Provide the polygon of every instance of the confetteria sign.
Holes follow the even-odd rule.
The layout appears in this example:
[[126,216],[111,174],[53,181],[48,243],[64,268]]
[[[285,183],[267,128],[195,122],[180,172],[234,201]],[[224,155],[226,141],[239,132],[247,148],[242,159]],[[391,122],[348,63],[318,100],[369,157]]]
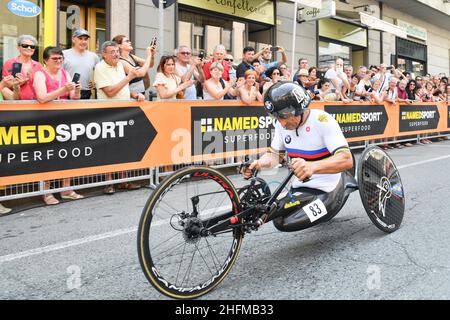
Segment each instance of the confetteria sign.
[[273,25],[275,23],[274,14],[274,2],[266,0],[179,0],[178,3],[181,4],[230,15]]
[[34,17],[38,16],[41,12],[41,8],[37,5],[29,1],[21,0],[13,0],[15,1],[10,1],[7,5],[8,10],[14,14],[18,16],[25,17]]

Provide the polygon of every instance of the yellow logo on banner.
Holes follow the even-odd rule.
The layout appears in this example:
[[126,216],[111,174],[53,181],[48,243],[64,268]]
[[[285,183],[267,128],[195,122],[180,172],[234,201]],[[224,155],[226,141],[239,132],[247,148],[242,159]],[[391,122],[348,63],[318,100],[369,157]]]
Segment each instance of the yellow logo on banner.
[[221,118],[207,118],[201,119],[201,132],[204,133],[216,131],[227,131],[248,130],[265,129],[270,127],[273,123],[273,119],[270,117],[223,117]]
[[238,17],[273,25],[275,24],[274,13],[274,2],[266,0],[179,0],[178,3],[207,10]]

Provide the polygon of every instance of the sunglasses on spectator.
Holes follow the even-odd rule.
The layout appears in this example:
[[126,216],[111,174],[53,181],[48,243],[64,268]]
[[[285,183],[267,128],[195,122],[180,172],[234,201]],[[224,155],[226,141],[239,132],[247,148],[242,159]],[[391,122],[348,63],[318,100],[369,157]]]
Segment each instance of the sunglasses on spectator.
[[25,44],[21,44],[20,46],[25,49],[27,48],[34,49],[32,50],[36,49],[36,46],[34,45]]
[[64,57],[51,57],[50,60],[52,60],[56,62],[57,61],[63,61],[64,59]]
[[228,58],[224,59],[225,61],[232,62],[235,60],[231,59],[226,59]]

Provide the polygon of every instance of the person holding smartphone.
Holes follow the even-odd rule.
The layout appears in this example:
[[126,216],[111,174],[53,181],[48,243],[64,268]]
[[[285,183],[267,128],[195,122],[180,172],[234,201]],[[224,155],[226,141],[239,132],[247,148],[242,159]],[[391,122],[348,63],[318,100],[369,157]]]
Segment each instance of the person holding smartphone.
[[48,47],[44,50],[43,57],[45,68],[35,73],[34,80],[34,84],[33,84],[37,99],[40,103],[44,103],[56,100],[79,100],[81,97],[81,85],[78,83],[72,83],[70,74],[62,67],[64,59],[63,53],[61,49],[56,47]]
[[[146,50],[146,58],[144,59],[136,55],[131,53],[134,49],[133,45],[130,39],[124,35],[118,35],[112,39],[119,45],[120,55],[120,61],[124,68],[126,74],[128,74],[132,68],[136,70],[137,77],[130,81],[130,91],[136,93],[144,95],[146,90],[149,86],[149,77],[148,73],[149,69],[154,67],[155,63],[156,47],[156,38],[153,39],[149,46]],[[148,80],[144,81],[147,76]]]
[[[262,49],[259,53],[255,54],[255,57],[258,57],[260,54],[259,62],[263,65],[265,70],[268,70],[272,68],[278,68],[282,65],[286,64],[288,61],[288,59],[284,48],[279,46],[267,46]],[[276,54],[277,52],[281,53],[281,60],[276,61],[272,61],[273,54]],[[265,76],[263,73],[263,78],[265,78]],[[285,79],[288,80],[292,80],[290,79]]]
[[[43,57],[45,68],[40,71],[36,72],[34,79],[34,88],[37,98],[40,103],[44,103],[56,100],[79,100],[81,96],[81,85],[78,83],[73,83],[68,72],[62,68],[64,57],[62,50],[59,48],[50,46],[44,50]],[[62,199],[77,200],[84,197],[72,190],[68,190],[60,193]],[[48,205],[55,205],[60,202],[51,194],[47,194],[43,196],[43,201]],[[62,188],[70,188],[70,179],[62,179]],[[47,180],[44,184],[44,189],[50,189],[50,184]]]
[[[191,48],[184,45],[180,45],[176,51],[176,56],[175,73],[181,78],[181,82],[185,82],[188,80],[195,80],[200,83],[204,83],[204,78],[202,57],[193,57]],[[197,89],[195,83],[185,89],[184,100],[197,100]]]
[[[4,77],[0,82],[0,101],[7,100],[20,100],[20,90],[19,81],[11,75]],[[13,87],[13,90],[9,89]]]
[[64,58],[63,68],[73,77],[76,72],[80,75],[81,93],[81,99],[90,99],[92,95],[92,89],[95,87],[93,81],[93,74],[95,67],[100,61],[99,57],[95,53],[88,50],[89,40],[90,36],[88,31],[83,29],[79,29],[74,32],[72,38],[73,46],[71,49],[63,50]]
[[330,88],[332,89],[336,89],[336,92],[342,92],[344,85],[347,89],[349,86],[349,84],[347,76],[344,72],[344,64],[343,59],[339,58],[338,58],[333,66],[327,71],[325,75],[325,79],[328,79],[330,82]]
[[34,77],[35,73],[43,69],[42,65],[39,62],[32,60],[38,46],[37,40],[32,35],[22,35],[17,38],[17,47],[19,51],[19,56],[10,59],[5,62],[3,66],[2,75],[4,77],[12,75],[14,65],[21,70],[15,76],[20,87],[20,100],[36,100],[36,96],[33,87]]

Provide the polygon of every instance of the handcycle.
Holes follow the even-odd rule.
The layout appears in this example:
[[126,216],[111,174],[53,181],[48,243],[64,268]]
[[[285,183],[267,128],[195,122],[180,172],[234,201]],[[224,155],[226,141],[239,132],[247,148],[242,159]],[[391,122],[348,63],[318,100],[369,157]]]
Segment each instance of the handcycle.
[[149,198],[143,210],[138,229],[138,255],[143,272],[150,283],[161,293],[174,299],[194,299],[206,294],[218,286],[229,273],[237,258],[245,235],[258,230],[270,221],[276,221],[293,212],[296,220],[293,229],[284,231],[299,231],[330,220],[338,214],[352,192],[358,190],[365,210],[372,222],[383,232],[390,233],[397,231],[402,222],[405,208],[405,194],[399,173],[392,159],[379,147],[369,147],[361,154],[356,170],[343,172],[338,186],[332,193],[314,192],[306,192],[296,196],[281,197],[294,174],[290,169],[289,174],[273,192],[265,180],[259,178],[255,172],[249,184],[237,190],[233,184],[225,175],[210,167],[194,166],[181,169],[175,172],[159,185]]

